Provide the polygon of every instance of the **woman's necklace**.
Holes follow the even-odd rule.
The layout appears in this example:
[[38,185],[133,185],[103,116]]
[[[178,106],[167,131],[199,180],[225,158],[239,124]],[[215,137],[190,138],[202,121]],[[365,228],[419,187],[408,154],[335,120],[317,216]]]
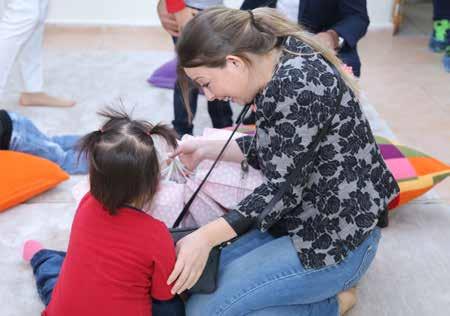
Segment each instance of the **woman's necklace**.
[[248,148],[247,149],[244,143],[244,158],[241,162],[242,178],[247,174],[249,170],[248,157],[249,152],[252,146],[256,136],[256,132],[253,136]]

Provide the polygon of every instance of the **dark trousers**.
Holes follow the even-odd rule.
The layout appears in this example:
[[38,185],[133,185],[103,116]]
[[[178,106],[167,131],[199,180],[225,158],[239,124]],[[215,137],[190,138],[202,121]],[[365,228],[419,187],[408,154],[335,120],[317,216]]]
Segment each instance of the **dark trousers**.
[[[58,251],[43,249],[36,253],[30,261],[36,281],[37,291],[43,303],[47,306],[50,301],[52,292],[57,281],[66,253]],[[152,307],[154,316],[185,316],[184,304],[179,297],[176,297],[169,301],[158,301],[153,299],[153,303]]]
[[450,1],[448,0],[433,0],[434,10],[434,20],[439,20],[446,19],[450,20]]

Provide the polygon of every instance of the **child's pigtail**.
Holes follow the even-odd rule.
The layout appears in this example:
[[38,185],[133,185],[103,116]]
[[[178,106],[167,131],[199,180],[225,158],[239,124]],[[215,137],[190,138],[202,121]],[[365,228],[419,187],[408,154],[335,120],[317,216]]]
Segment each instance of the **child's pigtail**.
[[94,155],[96,146],[100,141],[102,137],[102,130],[98,130],[87,134],[80,139],[77,144],[76,147],[79,153],[78,156],[78,162],[83,157],[87,160],[90,167],[94,167],[97,171],[98,169],[95,163]]

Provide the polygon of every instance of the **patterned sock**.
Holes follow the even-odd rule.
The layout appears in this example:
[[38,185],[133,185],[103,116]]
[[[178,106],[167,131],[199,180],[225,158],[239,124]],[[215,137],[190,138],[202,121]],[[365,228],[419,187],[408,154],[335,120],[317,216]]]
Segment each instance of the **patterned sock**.
[[25,261],[29,262],[36,253],[42,249],[43,249],[43,245],[39,242],[34,240],[29,240],[24,243],[22,256],[24,260]]

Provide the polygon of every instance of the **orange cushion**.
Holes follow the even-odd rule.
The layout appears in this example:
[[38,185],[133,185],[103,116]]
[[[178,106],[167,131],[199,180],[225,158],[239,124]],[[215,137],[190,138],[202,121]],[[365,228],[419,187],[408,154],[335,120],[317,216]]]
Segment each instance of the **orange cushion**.
[[0,155],[0,212],[4,210],[27,200],[49,189],[54,187],[61,182],[69,178],[69,175],[54,163],[45,159],[27,154],[18,152],[1,150]]

